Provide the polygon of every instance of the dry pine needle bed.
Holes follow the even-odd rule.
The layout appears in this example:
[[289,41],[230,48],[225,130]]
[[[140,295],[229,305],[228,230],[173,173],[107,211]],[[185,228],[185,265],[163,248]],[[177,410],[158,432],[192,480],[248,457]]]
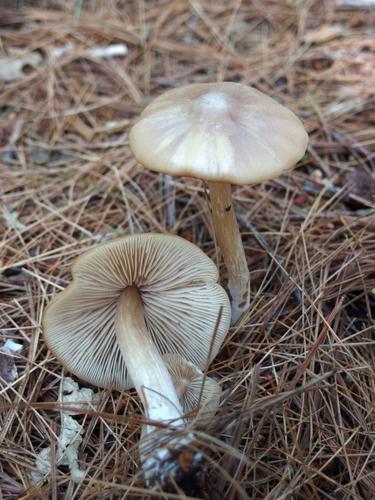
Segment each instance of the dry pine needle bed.
[[[27,59],[18,78],[0,81],[0,340],[0,373],[0,498],[149,498],[139,467],[137,446],[142,423],[140,403],[134,392],[102,390],[77,380],[68,388],[61,383],[68,375],[44,344],[40,326],[43,312],[50,299],[71,282],[70,267],[77,256],[97,243],[128,234],[144,232],[173,233],[192,241],[220,265],[220,259],[212,237],[212,224],[205,184],[195,179],[175,178],[170,186],[163,176],[144,169],[134,160],[128,145],[128,130],[144,107],[163,91],[189,83],[228,80],[254,86],[293,110],[303,121],[310,137],[309,149],[296,170],[277,179],[254,186],[236,187],[233,194],[251,275],[252,304],[249,313],[229,333],[223,347],[206,374],[221,384],[224,396],[218,412],[197,429],[201,448],[209,463],[203,495],[207,498],[259,498],[369,499],[375,497],[375,351],[374,347],[375,261],[374,93],[375,73],[374,11],[365,7],[338,6],[335,2],[267,1],[86,1],[61,0],[0,3],[1,59],[17,47],[35,55]],[[58,463],[60,432],[69,423],[82,429],[77,465],[84,474],[73,481],[70,464]],[[69,394],[86,387],[83,399],[93,402],[70,413],[61,411],[61,392]],[[52,472],[35,480],[37,456],[48,446]],[[101,49],[116,45],[115,54],[101,54]],[[225,268],[221,265],[222,284],[226,283]]]

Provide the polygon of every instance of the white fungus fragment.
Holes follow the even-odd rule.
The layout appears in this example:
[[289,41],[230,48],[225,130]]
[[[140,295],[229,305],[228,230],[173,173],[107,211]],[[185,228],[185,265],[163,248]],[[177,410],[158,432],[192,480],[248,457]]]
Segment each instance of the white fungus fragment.
[[[84,387],[80,389],[77,383],[68,377],[62,380],[61,389],[61,395],[59,399],[62,403],[67,403],[78,402],[74,406],[75,410],[74,412],[67,409],[62,412],[60,433],[58,437],[56,456],[56,460],[57,466],[62,465],[68,465],[72,480],[78,482],[83,479],[85,472],[80,467],[78,461],[78,450],[82,441],[83,429],[79,423],[71,415],[77,415],[77,408],[85,409],[93,406],[100,397],[91,390]],[[37,468],[31,474],[33,481],[36,482],[41,481],[43,477],[51,473],[51,448],[50,446],[41,450],[37,456],[35,464]]]

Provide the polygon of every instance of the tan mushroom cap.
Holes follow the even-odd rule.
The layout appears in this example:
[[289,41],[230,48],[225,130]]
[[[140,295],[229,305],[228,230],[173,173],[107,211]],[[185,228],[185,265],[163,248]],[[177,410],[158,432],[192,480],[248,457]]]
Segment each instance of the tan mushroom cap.
[[[121,390],[133,387],[116,339],[114,323],[118,299],[125,287],[138,286],[144,306],[145,321],[152,338],[160,353],[172,352],[180,354],[203,369],[217,353],[229,327],[230,309],[228,298],[221,286],[217,284],[218,272],[214,263],[195,245],[177,236],[154,234],[142,234],[124,237],[101,245],[85,253],[77,259],[72,268],[73,282],[52,300],[45,313],[43,321],[44,336],[49,347],[70,372],[89,382],[104,387],[111,387]],[[216,322],[222,307],[221,322],[215,336],[210,360],[208,357]]]
[[255,89],[239,83],[225,82],[221,83],[193,84],[166,92],[144,109],[138,121],[130,131],[129,142],[134,155],[139,162],[150,169],[174,175],[190,176],[211,181],[238,184],[251,184],[278,176],[285,170],[292,168],[302,158],[307,146],[308,136],[301,122],[294,113],[271,98]]
[[188,361],[181,355],[172,353],[167,353],[163,355],[163,360],[166,364],[182,406],[185,413],[189,413],[202,407],[206,410],[214,410],[219,407],[221,395],[221,387],[216,381],[209,377],[204,375],[202,371],[194,364]]

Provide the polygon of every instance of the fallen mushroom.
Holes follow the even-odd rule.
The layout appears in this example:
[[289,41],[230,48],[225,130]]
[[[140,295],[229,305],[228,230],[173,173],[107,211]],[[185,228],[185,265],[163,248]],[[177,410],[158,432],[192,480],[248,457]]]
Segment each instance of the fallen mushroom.
[[[162,355],[168,352],[178,353],[203,369],[216,355],[229,327],[230,311],[228,296],[217,282],[218,273],[215,265],[197,246],[176,236],[153,234],[129,236],[103,244],[83,254],[72,267],[73,283],[65,290],[55,297],[46,310],[43,321],[44,336],[49,347],[67,369],[82,379],[97,385],[122,390],[135,387],[144,407],[146,415],[150,422],[146,427],[146,432],[150,432],[159,421],[180,430],[184,425],[182,407]],[[181,477],[178,460],[171,465],[169,450],[162,443],[148,463],[142,465],[150,471],[149,481],[167,482],[171,477]],[[184,448],[192,441],[191,436],[180,441],[178,436],[167,447]]]
[[295,114],[266,95],[253,88],[238,83],[224,82],[223,83],[193,84],[169,91],[155,99],[142,113],[130,132],[129,143],[135,157],[141,164],[153,170],[173,175],[185,175],[207,180],[210,191],[213,223],[216,239],[221,250],[228,274],[228,285],[232,302],[232,323],[236,322],[241,315],[248,310],[250,302],[250,276],[232,201],[231,184],[252,184],[276,177],[286,170],[292,168],[303,155],[307,146],[308,137],[302,124]]

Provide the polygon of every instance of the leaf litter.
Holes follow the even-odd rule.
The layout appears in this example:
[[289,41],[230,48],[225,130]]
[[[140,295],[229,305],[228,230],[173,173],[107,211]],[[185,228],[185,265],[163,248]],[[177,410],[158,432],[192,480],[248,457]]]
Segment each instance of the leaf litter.
[[[231,330],[220,353],[206,372],[220,382],[224,396],[218,412],[203,429],[196,428],[200,448],[209,461],[205,490],[207,498],[320,498],[367,499],[375,489],[374,455],[375,445],[375,329],[375,215],[371,184],[374,180],[374,72],[373,13],[363,2],[265,2],[216,2],[79,2],[68,0],[47,7],[45,2],[24,2],[1,10],[2,58],[14,47],[46,56],[52,47],[74,47],[59,57],[49,59],[15,80],[0,82],[0,156],[0,206],[9,211],[0,217],[0,326],[4,340],[11,339],[23,345],[22,351],[11,356],[17,368],[17,379],[1,386],[0,437],[0,493],[5,498],[150,498],[138,466],[137,446],[143,422],[138,400],[132,390],[121,393],[89,387],[99,394],[101,403],[66,414],[61,402],[61,367],[45,346],[41,330],[42,312],[52,297],[71,282],[70,267],[77,256],[101,241],[136,232],[172,232],[193,241],[221,266],[223,285],[226,279],[213,238],[205,185],[198,180],[181,178],[166,179],[138,166],[127,145],[128,130],[146,104],[166,90],[189,83],[228,80],[252,85],[290,107],[303,120],[310,137],[309,147],[297,170],[261,185],[236,187],[233,194],[251,274],[252,306],[247,316]],[[82,50],[118,44],[126,45],[128,54],[102,58],[76,57]],[[36,485],[32,478],[39,455],[48,448],[54,465]],[[73,442],[71,468],[58,461]],[[76,421],[61,436],[63,418]]]

